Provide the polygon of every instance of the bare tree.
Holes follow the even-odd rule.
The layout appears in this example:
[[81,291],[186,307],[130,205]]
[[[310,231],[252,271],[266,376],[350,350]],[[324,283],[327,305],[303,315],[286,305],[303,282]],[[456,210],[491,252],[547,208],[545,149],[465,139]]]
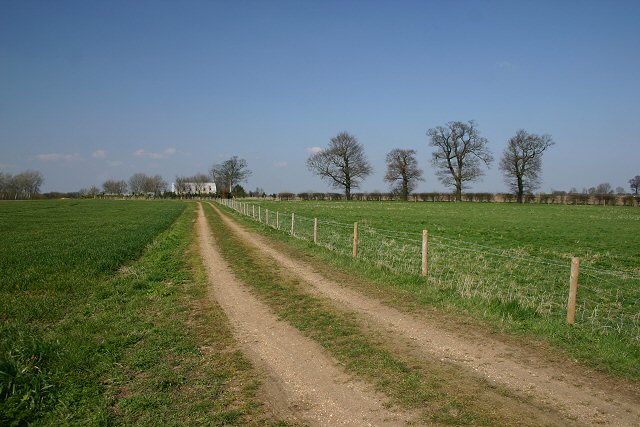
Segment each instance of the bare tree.
[[147,191],[145,185],[148,178],[147,174],[141,173],[136,173],[130,177],[129,182],[129,189],[132,194],[141,194]]
[[12,177],[11,174],[6,174],[2,172],[0,172],[0,199],[5,199],[10,198],[10,185]]
[[344,188],[346,199],[351,201],[351,190],[359,187],[361,181],[372,173],[372,168],[367,159],[362,145],[358,142],[357,137],[346,132],[341,132],[330,140],[328,148],[322,150],[313,154],[308,158],[306,163],[309,170],[329,182],[334,188]]
[[88,195],[90,195],[94,197],[100,194],[100,190],[96,185],[92,185],[88,191]]
[[0,173],[0,197],[3,199],[15,199],[22,198],[22,195],[20,193],[20,189],[16,177],[9,173]]
[[467,187],[467,183],[477,180],[485,174],[480,167],[482,163],[488,166],[493,161],[493,157],[487,147],[488,140],[480,136],[475,121],[472,120],[466,123],[458,121],[449,122],[444,126],[440,126],[428,130],[427,134],[430,138],[430,145],[436,149],[432,154],[432,163],[438,169],[436,174],[443,185],[454,187],[456,201],[461,201],[462,190]]
[[190,184],[189,186],[190,179],[189,177],[179,176],[177,176],[175,180],[174,187],[174,189],[175,193],[180,194],[185,194],[189,192],[190,192]]
[[137,173],[129,178],[129,188],[132,194],[153,194],[157,195],[161,194],[167,190],[167,183],[160,175],[150,176],[143,173]]
[[387,170],[384,179],[392,185],[392,192],[399,194],[403,200],[407,200],[409,195],[415,188],[418,181],[424,181],[423,172],[418,166],[415,150],[398,149],[394,149],[386,155]]
[[38,171],[28,170],[15,175],[0,173],[0,198],[7,199],[29,199],[40,192],[40,188],[44,181],[42,174]]
[[631,178],[628,182],[630,186],[630,188],[637,197],[640,186],[640,175],[636,175],[635,177]]
[[210,176],[202,173],[198,173],[189,179],[193,182],[195,191],[198,194],[204,193],[206,189],[206,185],[210,180]]
[[154,195],[159,195],[163,193],[167,190],[167,182],[160,175],[156,175],[148,178],[145,184],[146,192],[156,194]]
[[607,182],[598,185],[595,189],[594,193],[598,195],[606,195],[613,194],[613,190],[611,184]]
[[219,191],[224,194],[229,194],[235,185],[246,180],[252,173],[248,168],[246,160],[234,156],[220,164],[213,166],[210,172],[213,179]]
[[106,194],[124,194],[127,190],[127,182],[123,180],[118,181],[114,180],[108,180],[103,183],[103,189]]
[[21,198],[30,199],[34,195],[38,193],[44,180],[42,175],[39,171],[28,170],[18,174],[13,177],[13,187],[17,194],[17,198]]
[[610,183],[606,182],[597,185],[594,189],[592,194],[599,205],[600,204],[605,204],[603,205],[611,204],[614,199],[615,199],[613,195],[614,191]]
[[516,132],[516,135],[509,139],[507,146],[504,151],[500,162],[499,167],[503,172],[505,181],[510,188],[516,195],[518,203],[524,203],[524,194],[530,194],[539,187],[542,167],[542,154],[550,147],[554,144],[550,135],[545,135],[529,134],[525,130],[521,129]]

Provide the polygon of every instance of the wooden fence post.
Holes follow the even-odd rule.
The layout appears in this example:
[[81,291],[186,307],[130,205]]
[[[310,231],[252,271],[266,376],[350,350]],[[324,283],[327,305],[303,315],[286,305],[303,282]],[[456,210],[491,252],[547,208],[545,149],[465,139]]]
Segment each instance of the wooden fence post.
[[356,221],[354,224],[353,243],[353,257],[357,257],[358,255],[358,224]]
[[269,211],[267,208],[265,211],[265,222],[268,227],[269,225]]
[[570,286],[569,298],[568,302],[567,313],[567,324],[574,324],[575,318],[576,305],[576,301],[578,285],[578,279],[579,273],[580,261],[578,257],[573,257],[571,263]]
[[291,216],[291,236],[295,236],[295,213],[292,213]]
[[423,230],[422,253],[422,274],[424,277],[428,277],[428,232],[427,230]]
[[262,222],[261,215],[261,208],[262,207],[258,206],[258,221],[261,222]]
[[318,219],[316,218],[314,218],[314,235],[313,233],[314,239],[314,244],[317,244],[318,242]]
[[280,227],[279,212],[280,211],[276,211],[276,229],[278,229],[279,231]]
[[256,219],[255,218],[255,205],[252,205],[252,218]]

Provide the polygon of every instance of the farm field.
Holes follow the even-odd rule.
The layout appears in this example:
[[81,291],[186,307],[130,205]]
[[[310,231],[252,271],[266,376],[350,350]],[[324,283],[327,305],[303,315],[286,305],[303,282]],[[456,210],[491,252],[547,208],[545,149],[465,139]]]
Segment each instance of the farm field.
[[[270,226],[290,233],[291,213],[295,211],[295,234],[302,240],[313,242],[313,218],[318,218],[318,245],[330,249],[326,254],[309,244],[306,249],[344,268],[362,272],[368,277],[392,283],[417,295],[425,304],[452,305],[497,323],[498,327],[544,337],[579,358],[603,369],[638,378],[640,361],[640,209],[620,207],[494,204],[466,203],[328,202],[246,200],[248,208],[238,208],[253,220],[265,223],[268,208]],[[581,265],[575,326],[569,327],[565,324],[571,256],[581,257]],[[420,276],[422,229],[429,229],[429,277],[426,288]],[[359,222],[359,263],[352,263],[353,222]]]
[[207,283],[192,232],[195,204],[172,202],[68,200],[0,203],[0,405],[0,425],[25,425],[32,422],[41,425],[157,425],[160,418],[166,423],[190,423],[237,424],[248,418],[259,421],[263,416],[255,394],[257,384],[251,367],[238,351],[221,309],[205,299]]
[[640,208],[626,207],[579,206],[498,203],[364,202],[303,201],[273,202],[250,200],[251,204],[260,205],[273,211],[279,210],[289,220],[288,213],[295,212],[298,216],[351,225],[355,222],[378,229],[409,233],[419,238],[423,229],[428,229],[431,237],[453,240],[457,243],[469,242],[495,249],[519,251],[526,255],[535,256],[566,262],[576,255],[593,268],[621,270],[640,274]]
[[[300,385],[318,391],[298,398],[270,394],[268,382],[285,380],[263,365],[266,359],[254,360],[255,340],[238,333],[238,319],[229,317],[229,307],[248,309],[249,298],[219,299],[219,290],[250,293],[266,306],[251,312],[257,325],[271,324],[262,333],[270,346],[276,329],[294,328],[279,346],[301,371],[342,372],[345,389],[373,407],[389,408],[395,419],[442,425],[563,425],[566,419],[590,422],[614,420],[633,426],[640,361],[635,324],[624,317],[638,310],[626,301],[638,301],[634,271],[620,264],[600,294],[585,290],[580,296],[599,297],[598,308],[609,304],[611,285],[622,283],[612,304],[619,312],[609,311],[606,317],[580,315],[572,328],[563,322],[562,304],[553,302],[554,288],[546,281],[558,268],[559,298],[566,301],[567,266],[562,254],[547,260],[542,271],[536,270],[541,257],[512,250],[432,235],[430,279],[420,277],[419,239],[390,209],[385,220],[372,204],[350,218],[361,222],[359,263],[351,258],[352,224],[340,222],[337,215],[320,221],[319,246],[312,243],[314,221],[299,210],[305,203],[262,205],[260,211],[262,223],[225,207],[222,212],[207,203],[164,201],[67,200],[0,203],[0,425],[66,425],[71,424],[148,425],[166,424],[271,425],[314,421],[299,414],[314,409],[322,422],[324,401],[314,381]],[[458,351],[478,358],[479,367],[494,364],[497,375],[506,364],[520,368],[520,385],[531,371],[540,373],[538,394],[530,395],[506,383],[493,384],[457,357],[432,355],[444,346],[431,341],[437,336],[446,341],[448,332]],[[325,282],[313,272],[322,271],[337,290],[343,287],[361,294],[344,305],[311,289]],[[305,262],[300,276],[271,260],[264,249]],[[312,341],[323,348],[306,355],[289,352],[288,338]],[[376,301],[389,316],[377,312],[381,326],[363,316],[356,303]],[[410,319],[418,323],[399,334],[388,330],[385,322]],[[333,377],[325,379],[323,395],[339,403],[344,400],[332,385]],[[295,240],[287,232],[285,208],[296,211]],[[493,356],[481,355],[483,346],[495,339],[505,349]],[[215,251],[219,253],[216,267],[234,276],[226,279],[211,274]],[[586,266],[588,278],[615,271]],[[261,248],[252,244],[256,230],[266,235]],[[516,286],[539,286],[523,298]],[[428,338],[406,338],[412,329],[424,331]],[[574,358],[614,377],[573,364]],[[555,348],[547,349],[545,340],[569,352],[569,359]],[[504,259],[511,263],[508,274],[491,273],[504,267]],[[560,387],[547,393],[545,377]],[[342,412],[359,418],[358,407]],[[358,210],[358,203],[342,206],[342,210]],[[565,410],[577,402],[590,408]],[[524,335],[525,339],[503,334],[502,330]],[[553,301],[541,306],[540,295]],[[340,211],[328,203],[327,213]],[[553,405],[551,396],[565,396]],[[615,396],[613,405],[601,396]],[[507,283],[508,293],[495,285]],[[568,372],[561,361],[572,361]],[[623,259],[622,250],[610,259]],[[267,205],[270,227],[265,227]]]

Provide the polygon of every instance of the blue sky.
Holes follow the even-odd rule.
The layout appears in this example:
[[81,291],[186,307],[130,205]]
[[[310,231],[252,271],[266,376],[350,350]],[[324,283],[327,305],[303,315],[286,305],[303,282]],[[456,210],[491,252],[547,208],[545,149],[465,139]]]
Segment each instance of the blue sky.
[[541,191],[589,187],[605,182],[628,189],[627,180],[640,173],[638,162],[640,111],[640,1],[62,1],[0,0],[0,171],[14,174],[26,169],[40,170],[46,179],[42,191],[74,191],[112,179],[127,179],[134,173],[160,174],[170,183],[176,176],[207,172],[211,166],[235,155],[246,159],[253,174],[244,188],[263,187],[267,192],[329,190],[328,185],[306,169],[305,161],[313,147],[326,147],[330,138],[345,130],[358,136],[375,170],[362,186],[363,191],[386,190],[384,155],[393,148],[415,148],[426,178],[417,191],[443,190],[433,172],[426,130],[453,120],[476,120],[496,159],[483,180],[472,185],[472,191],[507,191],[496,164],[509,137],[522,127],[530,132],[551,134],[556,144],[545,156]]

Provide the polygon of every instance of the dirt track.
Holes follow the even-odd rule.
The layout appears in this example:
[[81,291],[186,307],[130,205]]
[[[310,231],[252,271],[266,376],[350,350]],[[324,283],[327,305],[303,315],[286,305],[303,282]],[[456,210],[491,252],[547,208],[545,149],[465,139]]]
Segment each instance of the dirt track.
[[417,352],[431,358],[436,357],[444,362],[456,364],[475,374],[497,383],[520,395],[533,400],[539,404],[563,415],[569,422],[574,421],[582,425],[640,426],[640,393],[626,385],[619,386],[598,373],[578,367],[575,363],[557,356],[547,358],[544,354],[496,337],[488,333],[474,329],[472,334],[443,328],[436,319],[404,313],[324,277],[308,264],[284,255],[271,247],[263,237],[247,231],[222,213],[223,220],[239,236],[251,244],[312,286],[313,291],[330,298],[340,305],[359,314],[363,318],[383,329],[411,340]]
[[249,357],[265,374],[263,382],[266,389],[265,403],[276,416],[299,422],[322,426],[349,425],[357,426],[370,425],[404,425],[408,421],[405,415],[394,413],[384,407],[385,399],[368,385],[354,380],[339,367],[335,362],[319,345],[302,335],[298,330],[281,321],[262,303],[255,298],[234,276],[217,250],[201,205],[199,207],[197,227],[201,253],[206,267],[210,285],[210,297],[215,298],[228,316],[243,349]]

